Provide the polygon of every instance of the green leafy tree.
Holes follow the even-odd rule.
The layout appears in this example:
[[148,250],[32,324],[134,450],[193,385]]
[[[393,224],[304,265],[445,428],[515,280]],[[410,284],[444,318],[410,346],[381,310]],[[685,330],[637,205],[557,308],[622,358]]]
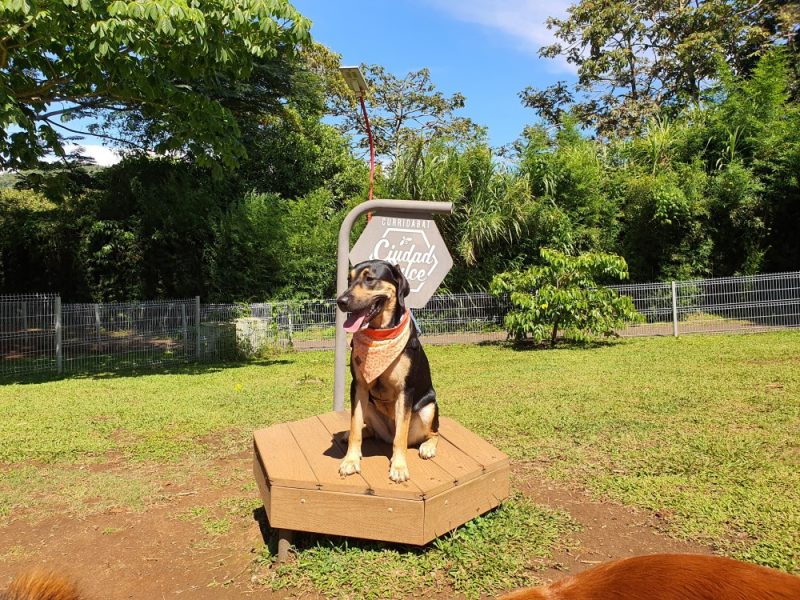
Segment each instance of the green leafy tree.
[[5,0],[0,7],[0,166],[22,166],[31,164],[49,150],[63,155],[60,132],[74,132],[68,121],[89,115],[134,113],[157,152],[186,152],[208,163],[218,160],[230,165],[242,156],[236,120],[217,98],[235,82],[248,79],[258,59],[274,57],[308,40],[309,22],[285,0],[212,0],[200,3],[187,0],[150,0],[139,2],[88,0],[35,1]]
[[614,335],[615,329],[623,326],[626,321],[635,321],[640,318],[630,298],[619,294],[599,283],[628,278],[627,266],[623,258],[609,254],[594,252],[573,257],[544,247],[541,251],[542,264],[523,271],[500,273],[493,279],[490,290],[494,295],[508,294],[513,307],[504,319],[509,334],[519,341],[529,337],[538,342],[549,338],[551,346],[555,345],[559,330],[564,331],[566,336],[577,339],[589,339],[593,337]]
[[351,198],[363,194],[368,177],[365,164],[353,155],[346,137],[335,127],[323,121],[328,97],[340,91],[338,86],[343,81],[338,71],[339,57],[320,44],[308,44],[295,56],[273,67],[282,67],[281,83],[258,84],[265,94],[282,89],[284,96],[276,108],[270,103],[243,101],[235,110],[242,132],[242,141],[247,154],[235,176],[244,190],[254,190],[260,193],[277,194],[284,198],[300,198],[322,187],[331,191],[333,203],[340,207]]
[[[367,97],[370,121],[376,152],[393,160],[399,157],[404,147],[417,141],[428,142],[435,140],[443,141],[470,142],[484,138],[485,131],[468,118],[454,115],[455,111],[464,107],[466,100],[462,93],[457,92],[449,96],[436,89],[427,68],[409,72],[404,78],[397,77],[378,65],[361,65],[370,90]],[[332,112],[341,119],[340,128],[345,132],[359,136],[360,147],[368,147],[365,128],[360,111],[356,109],[352,96],[336,95],[331,108]]]
[[618,246],[630,265],[632,276],[638,281],[652,281],[666,278],[677,279],[713,275],[710,260],[713,244],[708,226],[707,175],[697,162],[689,165],[679,164],[673,169],[660,169],[656,175],[649,172],[638,172],[633,168],[615,178],[618,184],[623,214]]
[[[518,160],[520,173],[529,181],[533,196],[567,218],[569,227],[561,241],[561,248],[576,252],[595,250],[612,251],[618,225],[618,207],[613,194],[610,175],[612,168],[607,148],[597,140],[581,137],[573,118],[565,119],[561,128],[552,137],[544,127],[534,127],[526,129],[520,144]],[[534,256],[538,255],[538,248],[533,250]]]
[[284,220],[288,202],[278,197],[265,194],[248,193],[238,201],[229,206],[215,228],[215,238],[212,246],[206,250],[207,271],[210,284],[210,297],[216,301],[243,301],[264,300],[269,291],[276,289],[280,284],[283,254]]
[[114,286],[103,282],[116,280],[116,271],[126,272],[124,290],[141,298],[188,297],[207,294],[206,254],[214,240],[214,225],[219,222],[224,211],[239,195],[235,181],[213,177],[207,170],[184,161],[141,157],[128,159],[101,172],[97,177],[98,191],[91,194],[83,209],[91,215],[91,227],[83,234],[85,267],[91,274],[90,283],[95,298],[103,298]]
[[82,289],[82,274],[74,259],[78,244],[80,215],[69,203],[51,200],[43,194],[29,189],[2,189],[0,193],[0,293],[51,292],[65,290]]
[[478,143],[462,148],[439,141],[427,145],[420,141],[406,148],[386,179],[380,182],[379,193],[389,197],[443,201],[453,203],[453,214],[441,220],[439,227],[456,263],[445,282],[452,289],[485,288],[493,274],[524,262],[519,245],[523,239],[532,245],[553,231],[541,217],[543,207],[532,200],[527,179],[499,161],[487,145]]
[[552,58],[560,55],[577,68],[577,83],[571,87],[562,81],[542,90],[528,87],[521,94],[523,103],[551,122],[559,122],[565,112],[571,112],[583,124],[594,128],[603,136],[617,131],[626,134],[637,131],[653,116],[670,107],[673,113],[700,100],[704,90],[717,80],[719,65],[724,62],[737,76],[748,76],[763,53],[774,44],[783,45],[796,56],[800,14],[795,4],[779,0],[676,0],[668,2],[628,2],[624,0],[582,0],[569,7],[566,18],[550,18],[547,25],[554,30],[557,42],[540,50],[540,55]]

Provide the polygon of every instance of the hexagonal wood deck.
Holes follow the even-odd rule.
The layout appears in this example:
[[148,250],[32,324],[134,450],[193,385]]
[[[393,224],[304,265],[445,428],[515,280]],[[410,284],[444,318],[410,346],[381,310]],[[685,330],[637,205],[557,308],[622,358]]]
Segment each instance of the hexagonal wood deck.
[[338,474],[338,467],[347,450],[343,435],[349,428],[349,413],[330,412],[299,421],[277,425],[254,432],[254,472],[271,527],[282,530],[311,532],[417,545],[422,545],[499,505],[509,494],[509,461],[506,455],[452,419],[440,418],[440,438],[436,458],[422,461],[415,449],[409,449],[408,458],[411,480],[400,484],[393,483],[388,477],[391,445],[373,439],[363,440],[361,473],[344,478]]

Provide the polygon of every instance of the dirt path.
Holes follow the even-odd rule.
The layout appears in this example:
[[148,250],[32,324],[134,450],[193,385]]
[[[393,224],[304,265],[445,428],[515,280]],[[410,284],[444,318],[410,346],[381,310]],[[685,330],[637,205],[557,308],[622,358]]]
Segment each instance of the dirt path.
[[[223,518],[209,509],[243,497],[241,481],[222,486],[201,476],[182,486],[170,486],[163,490],[163,499],[143,512],[114,510],[82,518],[53,516],[32,524],[23,517],[0,528],[0,588],[4,586],[14,573],[29,567],[46,567],[73,577],[87,598],[108,599],[146,598],[153,599],[182,597],[202,599],[241,598],[243,593],[257,589],[250,581],[252,561],[264,545],[259,524],[249,509],[246,514],[230,515],[228,530],[220,533],[205,531],[202,521],[204,516],[218,527]],[[225,459],[220,465],[221,469],[239,470],[248,476],[250,465],[247,452]]]
[[[249,597],[255,593],[261,598],[285,598],[291,592],[271,592],[267,586],[253,582],[254,561],[263,549],[263,508],[254,510],[255,487],[251,485],[250,453],[244,452],[218,462],[218,471],[238,474],[223,484],[200,474],[188,483],[164,489],[160,501],[141,512],[115,510],[80,518],[57,514],[34,523],[23,514],[0,528],[0,590],[16,572],[37,566],[53,569],[75,578],[87,598],[110,600],[134,598],[160,599],[165,598],[220,599]],[[553,581],[610,559],[655,552],[708,552],[707,548],[674,540],[659,532],[658,518],[616,505],[591,501],[581,493],[552,482],[531,483],[530,473],[517,477],[517,487],[540,504],[563,509],[584,527],[574,538],[578,545],[573,550],[559,550],[552,560],[543,561],[544,570],[540,576],[546,581]]]
[[546,568],[537,575],[547,584],[585,570],[597,564],[611,560],[638,555],[658,553],[693,553],[710,554],[711,550],[704,546],[668,537],[662,530],[664,525],[657,516],[612,503],[592,501],[583,491],[569,489],[562,484],[544,482],[537,485],[519,482],[517,488],[539,504],[566,511],[583,529],[572,537],[576,547],[558,549],[552,558],[542,562]]

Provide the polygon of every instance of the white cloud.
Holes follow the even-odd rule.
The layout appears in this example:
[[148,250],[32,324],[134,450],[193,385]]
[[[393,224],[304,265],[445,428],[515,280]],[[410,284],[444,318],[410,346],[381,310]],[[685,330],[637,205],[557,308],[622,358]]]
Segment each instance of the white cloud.
[[[540,48],[554,42],[555,38],[552,31],[547,28],[546,23],[547,17],[563,17],[574,0],[553,0],[545,2],[534,0],[428,0],[429,3],[463,21],[473,23],[502,32],[514,39],[522,50],[537,56]],[[550,61],[554,70],[574,72],[575,68],[560,57]]]
[[[121,153],[117,150],[112,149],[98,144],[64,144],[64,149],[67,154],[77,151],[82,155],[93,159],[96,165],[101,166],[110,166],[121,161],[122,157]],[[55,160],[54,156],[51,160]]]

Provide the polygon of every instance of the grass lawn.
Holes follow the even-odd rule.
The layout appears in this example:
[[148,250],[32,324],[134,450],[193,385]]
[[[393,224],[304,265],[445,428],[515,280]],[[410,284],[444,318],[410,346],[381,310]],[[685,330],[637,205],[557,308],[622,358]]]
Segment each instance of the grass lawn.
[[[443,413],[454,417],[511,455],[519,473],[568,481],[601,497],[660,512],[674,535],[709,544],[726,554],[798,573],[800,563],[800,332],[637,339],[589,347],[561,347],[554,350],[516,350],[502,345],[430,347],[428,352]],[[252,429],[328,411],[331,404],[333,352],[290,353],[261,363],[225,366],[187,366],[168,373],[120,374],[0,385],[0,518],[41,518],[56,501],[78,515],[120,507],[143,510],[158,499],[158,479],[189,477],[218,458],[248,449]],[[527,568],[536,556],[543,556],[571,527],[569,519],[517,497],[505,507],[423,551],[310,537],[299,540],[300,559],[273,572],[270,584],[313,588],[325,594],[340,595],[377,587],[385,596],[450,588],[474,595],[526,583],[533,575]],[[340,566],[360,564],[358,573]],[[255,493],[251,485],[243,498]]]

